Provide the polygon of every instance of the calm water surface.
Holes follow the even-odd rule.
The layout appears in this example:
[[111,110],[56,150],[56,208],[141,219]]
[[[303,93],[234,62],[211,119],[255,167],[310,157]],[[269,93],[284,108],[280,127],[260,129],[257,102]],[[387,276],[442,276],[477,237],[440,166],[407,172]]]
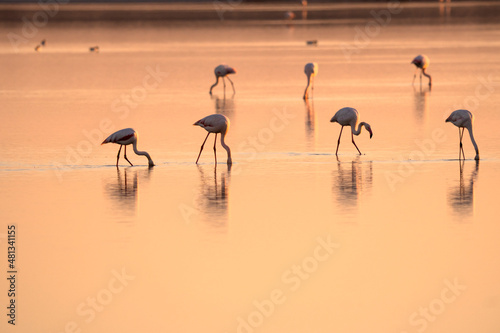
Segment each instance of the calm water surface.
[[[202,23],[161,27],[102,24],[87,27],[83,24],[49,25],[38,36],[47,39],[47,48],[36,54],[30,44],[14,52],[6,37],[1,42],[0,117],[1,268],[6,272],[6,225],[17,225],[17,323],[14,329],[3,314],[2,330],[25,332],[222,332],[497,332],[500,327],[500,248],[497,210],[500,166],[499,137],[500,27],[498,23],[470,24],[387,25],[368,42],[347,56],[338,45],[355,45],[356,29],[365,24],[278,25]],[[214,112],[227,115],[232,123],[226,141],[232,148],[234,165],[228,169],[224,150],[218,145],[219,164],[214,166],[211,137],[197,167],[194,162],[206,132],[191,123]],[[113,131],[131,126],[139,132],[138,148],[149,152],[157,166],[148,170],[146,159],[129,151],[128,157],[136,166],[114,166],[118,145],[99,145]],[[340,126],[328,121],[343,106],[355,107],[374,132],[372,140],[365,131],[355,140],[363,155],[358,156],[345,129],[338,158],[334,155]],[[458,129],[444,120],[456,108],[468,108],[476,115],[475,134],[481,153],[481,162],[473,162],[474,151],[468,135],[463,142],[467,161],[458,162]],[[409,62],[420,52],[430,56],[434,87],[411,85],[414,69]],[[214,80],[213,67],[226,62],[239,71],[232,77],[237,94],[218,85],[212,97],[207,93]],[[313,60],[320,65],[312,100],[306,103],[301,99],[306,82],[302,67]],[[6,313],[8,283],[2,278],[2,307]],[[88,53],[88,46],[100,45],[100,54]],[[306,46],[305,40],[318,39],[318,47]],[[2,37],[13,28],[2,27]]]

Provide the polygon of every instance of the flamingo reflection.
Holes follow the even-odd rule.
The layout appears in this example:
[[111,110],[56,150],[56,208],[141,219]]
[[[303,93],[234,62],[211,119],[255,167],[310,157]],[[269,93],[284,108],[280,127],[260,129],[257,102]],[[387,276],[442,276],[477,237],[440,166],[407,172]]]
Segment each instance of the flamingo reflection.
[[373,180],[373,176],[372,161],[364,162],[360,162],[360,155],[350,162],[342,162],[337,156],[337,170],[332,171],[332,176],[333,182],[332,191],[336,197],[339,206],[345,209],[349,209],[357,207],[358,200],[361,193],[371,188]]
[[216,165],[213,168],[213,173],[211,172],[212,166],[202,166],[198,165],[198,169],[200,174],[200,185],[199,200],[196,200],[199,211],[206,216],[206,220],[209,221],[210,226],[219,230],[226,227],[229,202],[229,189],[231,165],[227,165],[227,169],[223,167],[219,174]]
[[137,169],[128,167],[123,169],[117,168],[116,169],[117,174],[105,181],[104,192],[109,199],[113,206],[118,206],[112,211],[120,213],[120,217],[126,217],[128,218],[132,215],[134,215],[137,207],[137,198],[139,183],[143,181],[148,181],[152,172],[153,168]]
[[449,188],[448,201],[450,205],[456,213],[461,215],[466,214],[471,214],[473,210],[474,196],[474,184],[477,179],[479,167],[479,161],[476,161],[475,166],[470,172],[468,177],[464,180],[465,166],[465,160],[459,160],[459,170],[460,168],[459,184],[454,185]]
[[317,127],[315,114],[314,107],[314,102],[308,99],[307,98],[304,102],[306,110],[306,117],[305,121],[306,133],[306,138],[309,145],[310,146],[315,142],[316,138],[316,129]]
[[226,98],[224,95],[223,99],[216,95],[212,95],[210,99],[214,100],[214,104],[215,112],[213,113],[222,114],[228,116],[228,117],[233,114],[235,110],[234,95],[230,98]]
[[413,85],[414,95],[414,103],[415,115],[418,121],[422,123],[426,120],[428,113],[428,100],[432,86],[428,86],[423,89],[421,85],[418,89]]

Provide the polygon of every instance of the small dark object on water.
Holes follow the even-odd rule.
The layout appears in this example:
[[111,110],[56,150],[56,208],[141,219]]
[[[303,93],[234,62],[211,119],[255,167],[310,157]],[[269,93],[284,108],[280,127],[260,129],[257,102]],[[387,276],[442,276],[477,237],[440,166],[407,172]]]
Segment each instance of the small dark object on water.
[[37,51],[39,51],[41,47],[44,47],[46,43],[46,39],[43,39],[40,43],[40,44],[35,47],[35,51],[39,52]]
[[317,40],[310,40],[306,41],[307,46],[308,45],[312,45],[317,46],[318,42]]
[[99,52],[99,46],[93,46],[95,47],[91,47],[89,48],[90,52]]

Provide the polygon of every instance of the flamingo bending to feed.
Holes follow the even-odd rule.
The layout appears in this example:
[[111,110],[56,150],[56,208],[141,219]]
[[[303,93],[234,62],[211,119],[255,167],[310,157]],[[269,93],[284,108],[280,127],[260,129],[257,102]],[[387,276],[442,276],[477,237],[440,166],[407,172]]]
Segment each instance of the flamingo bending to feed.
[[113,143],[120,144],[120,148],[118,152],[116,166],[118,167],[119,158],[122,146],[125,146],[124,155],[125,159],[129,162],[132,167],[133,165],[128,159],[126,155],[126,146],[132,144],[134,152],[138,155],[143,155],[147,157],[149,162],[149,167],[154,166],[154,163],[150,156],[147,152],[143,151],[137,151],[137,132],[131,128],[127,128],[118,131],[112,134],[107,138],[100,144]]
[[212,94],[212,89],[218,84],[220,76],[221,77],[222,77],[224,85],[224,93],[225,91],[225,86],[226,88],[225,81],[226,76],[227,78],[231,84],[233,89],[233,93],[235,93],[235,89],[233,83],[228,76],[230,74],[235,74],[236,70],[228,65],[222,64],[218,66],[217,66],[214,71],[216,77],[216,81],[210,88],[210,89],[209,93]]
[[480,160],[479,154],[479,150],[474,138],[473,134],[473,130],[474,116],[469,110],[460,109],[452,112],[445,122],[450,122],[459,128],[459,132],[460,143],[459,156],[460,160],[462,153],[465,161],[465,156],[463,148],[462,140],[465,127],[468,130],[470,137],[472,143],[475,149],[476,153],[475,160]]
[[317,75],[319,68],[317,63],[307,63],[305,66],[304,71],[307,77],[307,84],[303,97],[304,100],[308,99],[309,91],[310,89],[314,90],[314,77]]
[[338,122],[342,127],[339,136],[337,145],[336,154],[337,155],[341,137],[342,131],[344,126],[351,126],[351,132],[352,142],[358,151],[361,156],[361,152],[355,143],[353,135],[358,135],[362,132],[361,131],[363,125],[370,134],[371,139],[373,134],[371,128],[371,127],[368,123],[362,122],[358,124],[359,114],[357,110],[353,108],[349,107],[344,107],[336,112],[336,114],[332,117],[331,122]]
[[430,63],[430,62],[429,58],[425,55],[418,55],[410,62],[416,66],[416,68],[413,79],[413,85],[414,83],[417,72],[420,67],[421,71],[420,78],[420,84],[422,80],[422,74],[427,77],[429,78],[429,86],[433,85],[432,84],[432,80],[430,75],[425,72]]
[[217,134],[220,133],[221,135],[221,144],[223,148],[227,151],[228,158],[227,159],[227,164],[230,165],[232,164],[231,152],[229,146],[226,145],[224,140],[226,135],[229,128],[230,123],[229,119],[225,116],[221,114],[213,114],[199,120],[192,125],[203,127],[208,133],[201,147],[196,163],[197,164],[200,157],[205,143],[211,133],[215,133],[214,148],[215,164],[217,164],[216,150],[216,146]]

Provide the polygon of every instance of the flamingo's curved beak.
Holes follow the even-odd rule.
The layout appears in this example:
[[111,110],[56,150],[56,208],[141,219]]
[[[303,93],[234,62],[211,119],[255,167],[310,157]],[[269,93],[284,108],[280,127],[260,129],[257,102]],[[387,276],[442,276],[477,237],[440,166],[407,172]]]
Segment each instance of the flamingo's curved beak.
[[370,134],[370,140],[372,138],[373,134],[371,129],[369,130]]

